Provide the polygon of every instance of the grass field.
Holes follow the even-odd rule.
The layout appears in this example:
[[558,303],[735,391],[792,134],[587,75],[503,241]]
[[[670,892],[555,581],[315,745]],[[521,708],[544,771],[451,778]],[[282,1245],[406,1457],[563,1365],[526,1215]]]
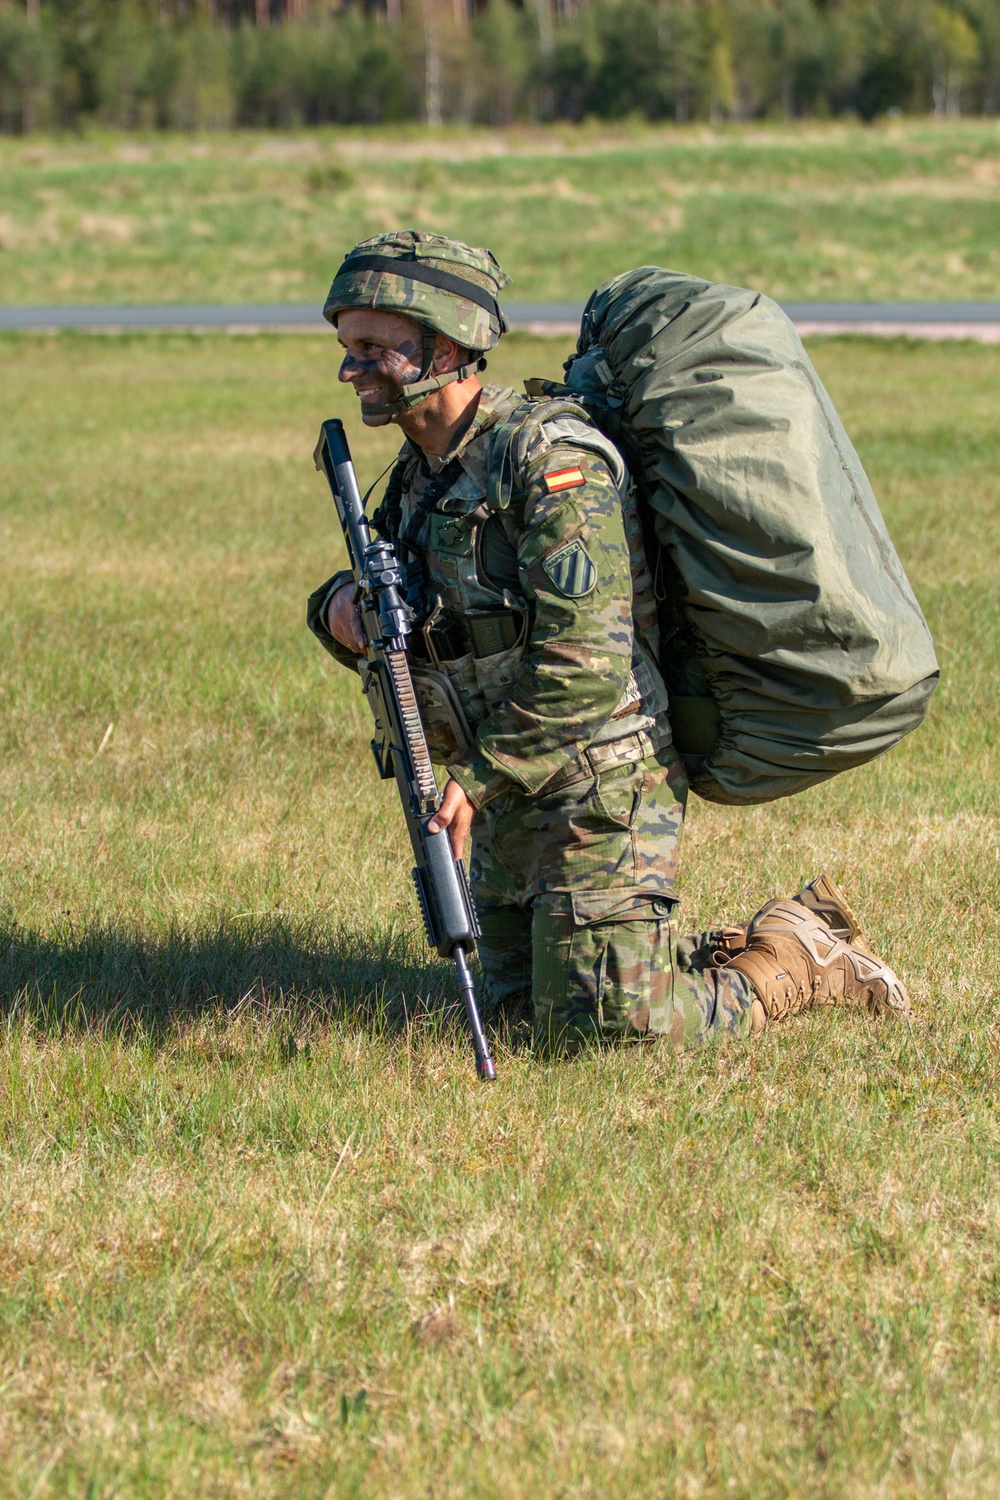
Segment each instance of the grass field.
[[[662,1046],[544,1066],[498,1040],[499,1083],[475,1084],[450,972],[423,950],[393,794],[375,781],[355,682],[335,670],[303,630],[304,597],[339,558],[331,504],[309,458],[320,418],[350,406],[334,385],[332,339],[151,337],[1,340],[0,547],[5,605],[0,615],[0,952],[3,1211],[0,1221],[0,1494],[22,1497],[591,1497],[984,1496],[1000,1488],[1000,1225],[997,1010],[1000,868],[997,773],[1000,517],[999,349],[959,345],[824,341],[813,352],[874,477],[889,523],[938,639],[944,679],[928,725],[885,760],[794,800],[748,811],[692,806],[681,889],[691,925],[742,915],[825,867],[846,886],[911,987],[917,1015],[912,1031],[848,1015],[811,1016],[745,1043],[677,1055]],[[493,364],[498,377],[555,372],[558,346],[513,337]],[[358,468],[373,479],[391,444],[356,434]]]
[[515,279],[510,295],[523,300],[580,300],[612,274],[642,263],[662,264],[794,299],[1000,300],[1000,123],[979,121],[727,128],[571,127],[501,132],[327,131],[295,135],[97,136],[81,141],[0,140],[0,303],[171,301],[320,301],[345,249],[365,235],[406,224],[489,244]]

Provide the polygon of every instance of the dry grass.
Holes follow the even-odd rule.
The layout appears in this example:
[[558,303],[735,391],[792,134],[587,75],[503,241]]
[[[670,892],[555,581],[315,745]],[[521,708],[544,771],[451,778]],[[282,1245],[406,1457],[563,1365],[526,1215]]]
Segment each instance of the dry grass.
[[673,266],[791,299],[934,300],[1000,299],[1000,131],[995,120],[980,120],[711,127],[596,124],[499,131],[356,130],[135,137],[103,134],[76,141],[0,140],[0,302],[321,302],[341,253],[361,237],[409,223],[491,246],[515,280],[511,295],[520,300],[582,300],[613,273],[644,262]]
[[[0,1066],[5,1210],[0,1231],[0,1491],[17,1496],[803,1496],[993,1496],[1000,1481],[997,1405],[1000,1304],[996,1013],[1000,831],[997,780],[998,350],[831,341],[814,352],[883,495],[888,519],[936,632],[946,676],[927,727],[882,763],[770,809],[692,808],[682,888],[691,925],[740,914],[824,867],[842,881],[910,982],[919,1015],[912,1031],[829,1014],[777,1029],[756,1046],[608,1051],[567,1066],[542,1066],[500,1037],[496,1088],[475,1085],[448,968],[426,958],[391,793],[374,780],[355,683],[330,668],[303,628],[304,596],[337,560],[331,506],[308,457],[320,418],[347,405],[332,385],[333,346],[323,338],[5,340],[1,534],[6,608],[0,621],[0,978],[6,1039]],[[553,372],[554,347],[516,339],[495,362],[499,375]],[[389,455],[385,440],[357,437],[358,467],[372,478]]]

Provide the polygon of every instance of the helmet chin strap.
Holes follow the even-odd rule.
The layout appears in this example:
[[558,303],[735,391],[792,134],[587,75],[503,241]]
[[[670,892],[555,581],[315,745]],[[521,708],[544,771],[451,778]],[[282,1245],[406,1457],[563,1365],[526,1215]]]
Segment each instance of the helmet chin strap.
[[465,364],[456,369],[440,375],[416,381],[405,386],[405,394],[393,401],[380,406],[377,411],[393,416],[401,414],[419,405],[435,391],[450,383],[467,379],[485,368],[487,361],[481,356],[476,361]]
[[422,342],[422,366],[418,377],[413,383],[407,383],[400,397],[370,410],[373,415],[394,417],[407,412],[423,402],[427,397],[447,384],[467,379],[486,368],[487,360],[481,355],[453,370],[434,376],[430,375],[436,348],[436,333],[431,329],[424,326]]

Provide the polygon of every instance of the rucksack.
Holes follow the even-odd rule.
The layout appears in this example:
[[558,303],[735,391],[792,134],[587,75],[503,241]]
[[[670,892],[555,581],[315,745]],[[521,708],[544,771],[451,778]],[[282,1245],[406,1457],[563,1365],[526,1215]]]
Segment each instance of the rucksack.
[[576,352],[566,363],[566,384],[531,380],[528,394],[578,402],[623,452],[635,480],[660,613],[661,665],[670,694],[672,727],[694,791],[711,801],[746,805],[790,795],[881,755],[922,722],[939,675],[929,630],[897,556],[860,461],[788,317],[766,296],[649,266],[622,274],[593,293],[585,310]]

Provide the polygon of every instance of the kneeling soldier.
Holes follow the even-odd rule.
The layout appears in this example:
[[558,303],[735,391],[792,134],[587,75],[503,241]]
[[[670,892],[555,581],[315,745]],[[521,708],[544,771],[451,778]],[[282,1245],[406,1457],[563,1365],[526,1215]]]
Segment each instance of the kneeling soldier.
[[[366,425],[398,424],[406,438],[373,524],[397,546],[409,605],[415,611],[414,673],[431,747],[450,778],[432,831],[447,827],[458,855],[472,831],[471,880],[482,929],[479,953],[493,1002],[506,1008],[531,1000],[537,1049],[570,1052],[592,1039],[660,1035],[691,1042],[719,1031],[749,1032],[812,1006],[838,1003],[906,1011],[906,993],[893,972],[857,943],[857,925],[832,882],[816,881],[793,900],[769,902],[745,929],[679,937],[674,889],[687,787],[683,763],[672,745],[667,694],[657,664],[656,607],[625,465],[615,446],[571,402],[527,400],[478,378],[488,352],[508,328],[497,297],[508,280],[491,253],[437,236],[403,231],[364,241],[349,254],[335,277],[324,311],[345,351],[339,379],[355,386]],[[349,573],[329,579],[310,599],[309,625],[338,662],[354,666],[364,648]]]

